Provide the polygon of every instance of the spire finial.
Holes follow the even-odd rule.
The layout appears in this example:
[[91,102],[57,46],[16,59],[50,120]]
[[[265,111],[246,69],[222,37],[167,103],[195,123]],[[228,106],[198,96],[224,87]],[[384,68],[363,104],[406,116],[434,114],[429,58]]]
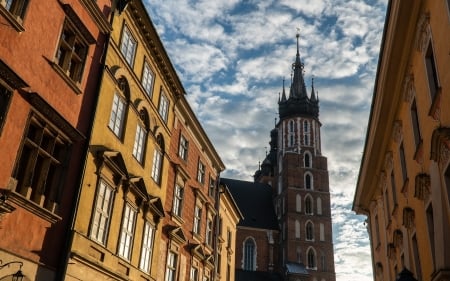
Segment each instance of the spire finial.
[[300,29],[299,27],[296,28],[297,30],[296,36],[297,40],[297,55],[299,55],[299,43]]

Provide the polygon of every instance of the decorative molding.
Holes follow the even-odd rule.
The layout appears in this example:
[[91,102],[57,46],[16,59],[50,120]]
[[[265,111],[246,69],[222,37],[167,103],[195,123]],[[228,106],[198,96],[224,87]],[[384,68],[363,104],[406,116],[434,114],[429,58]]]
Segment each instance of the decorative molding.
[[408,71],[409,73],[405,75],[404,81],[403,84],[403,97],[405,102],[410,103],[411,103],[413,98],[415,95],[416,91],[414,83],[414,75],[412,72]]
[[414,221],[415,219],[415,213],[413,209],[409,207],[405,207],[403,210],[403,226],[408,229],[412,229],[415,225]]
[[402,127],[402,121],[400,120],[395,120],[394,122],[393,129],[393,133],[392,133],[394,141],[398,143],[402,140],[403,136]]
[[431,192],[430,187],[430,175],[423,173],[416,175],[415,182],[415,190],[414,197],[420,200],[427,200],[429,197]]
[[403,232],[399,229],[398,229],[394,231],[393,236],[393,243],[395,247],[400,249],[401,251],[403,248]]
[[429,12],[424,12],[420,17],[417,24],[416,30],[415,41],[416,49],[421,52],[425,52],[429,41],[431,37],[430,19],[430,15]]
[[378,187],[381,189],[379,190],[383,190],[386,185],[386,175],[385,171],[382,171],[379,176]]
[[388,151],[385,156],[385,170],[387,174],[390,170],[391,172],[393,168],[393,155],[392,151]]

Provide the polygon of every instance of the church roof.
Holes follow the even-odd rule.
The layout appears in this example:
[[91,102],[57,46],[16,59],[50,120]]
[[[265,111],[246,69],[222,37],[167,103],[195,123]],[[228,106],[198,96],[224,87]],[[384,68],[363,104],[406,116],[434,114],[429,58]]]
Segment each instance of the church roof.
[[220,178],[221,184],[225,184],[228,188],[242,213],[244,218],[239,222],[238,226],[254,227],[254,228],[278,230],[279,229],[274,209],[272,197],[272,187],[266,184],[224,178]]

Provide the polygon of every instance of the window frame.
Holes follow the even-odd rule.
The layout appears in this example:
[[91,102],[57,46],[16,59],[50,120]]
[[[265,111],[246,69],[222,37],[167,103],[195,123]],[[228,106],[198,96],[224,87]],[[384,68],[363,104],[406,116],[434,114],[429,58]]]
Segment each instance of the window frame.
[[124,260],[130,261],[133,247],[133,243],[135,234],[135,227],[137,215],[137,210],[128,202],[126,202],[124,208],[122,216],[122,221],[121,225],[120,236],[117,249],[117,253],[119,257],[126,259]]
[[141,164],[143,164],[146,144],[147,132],[145,128],[142,124],[138,123],[136,127],[136,132],[135,137],[132,154],[137,161]]
[[29,0],[13,0],[9,3],[9,7],[7,7],[8,3],[7,0],[0,0],[0,14],[2,14],[14,28],[16,31],[21,32],[25,31],[23,24],[28,8]]
[[197,235],[200,235],[201,231],[201,224],[202,208],[199,204],[195,204],[194,208],[194,212],[193,229],[193,233]]
[[151,268],[153,251],[154,247],[154,243],[156,227],[147,220],[146,220],[144,224],[143,234],[142,238],[141,255],[139,264],[139,268],[145,272],[150,274]]
[[209,215],[206,221],[205,234],[205,242],[207,246],[212,247],[213,245],[213,220]]
[[197,181],[202,184],[204,184],[205,178],[205,166],[201,160],[199,160],[198,163],[197,177]]
[[160,116],[167,125],[168,120],[168,116],[169,106],[170,103],[169,100],[162,89],[161,90],[160,97],[158,107],[158,112]]
[[117,138],[122,139],[124,132],[126,115],[127,107],[127,103],[125,99],[116,91],[113,98],[108,125],[108,127],[113,133]]
[[429,41],[426,48],[424,57],[425,63],[425,67],[426,75],[428,82],[428,87],[430,96],[433,103],[434,103],[434,101],[438,95],[440,86],[439,79],[439,78],[433,45],[431,40],[429,40]]
[[188,153],[189,143],[186,137],[182,134],[180,134],[179,148],[179,152],[178,153],[179,157],[185,161],[187,161],[188,157]]
[[243,241],[243,261],[242,259],[243,264],[243,269],[249,271],[255,271],[256,269],[256,244],[254,240],[250,237],[249,237]]
[[154,181],[159,185],[161,184],[162,164],[163,164],[163,154],[159,149],[155,149],[152,163],[152,171],[151,176]]
[[[93,210],[91,222],[89,238],[103,245],[106,245],[108,237],[109,229],[111,220],[112,208],[114,201],[115,190],[112,185],[108,183],[104,178],[100,178],[97,186],[95,202],[95,206]],[[102,207],[99,206],[99,199],[105,198],[106,191],[109,193],[109,202],[101,200]],[[101,227],[95,227],[97,221],[98,221],[98,225],[103,224],[103,232],[102,239],[99,239],[99,232],[101,229]],[[102,190],[104,186],[104,194],[100,198],[100,193]],[[107,202],[107,207],[103,204]],[[104,216],[107,219],[102,220]],[[98,217],[99,214],[103,217]],[[104,223],[101,222],[104,221]]]
[[175,281],[177,277],[177,269],[178,255],[179,254],[172,250],[169,250],[167,257],[166,264],[165,279],[164,277],[165,281]]
[[150,66],[150,63],[146,60],[144,60],[142,73],[141,80],[141,84],[144,89],[145,93],[146,93],[148,98],[151,99],[153,96],[153,89],[154,85],[155,75],[153,71]]
[[[138,42],[128,26],[124,23],[122,30],[121,38],[120,43],[120,53],[123,55],[124,59],[130,67],[133,67],[134,65],[136,54],[137,52]],[[131,47],[131,55],[129,52]]]
[[181,218],[182,214],[183,205],[184,193],[184,189],[179,183],[175,184],[173,199],[172,213],[176,216]]

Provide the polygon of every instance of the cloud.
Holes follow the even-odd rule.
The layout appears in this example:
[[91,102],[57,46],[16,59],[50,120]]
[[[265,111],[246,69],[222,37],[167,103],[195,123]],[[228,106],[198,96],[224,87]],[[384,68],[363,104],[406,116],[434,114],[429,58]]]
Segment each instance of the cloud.
[[189,102],[227,168],[221,176],[250,180],[258,167],[258,161],[262,161],[269,146],[270,132],[274,127],[278,109],[278,95],[283,89],[283,78],[288,92],[291,76],[291,66],[297,51],[295,34],[300,27],[299,49],[305,72],[305,80],[309,90],[313,75],[315,87],[319,92],[322,145],[323,154],[327,157],[331,192],[336,271],[337,281],[352,280],[373,280],[369,241],[363,217],[355,215],[351,209],[362,153],[376,70],[387,0],[249,0],[243,1],[231,0],[200,1],[186,0],[153,0],[147,2],[148,10],[168,53],[184,84]]

